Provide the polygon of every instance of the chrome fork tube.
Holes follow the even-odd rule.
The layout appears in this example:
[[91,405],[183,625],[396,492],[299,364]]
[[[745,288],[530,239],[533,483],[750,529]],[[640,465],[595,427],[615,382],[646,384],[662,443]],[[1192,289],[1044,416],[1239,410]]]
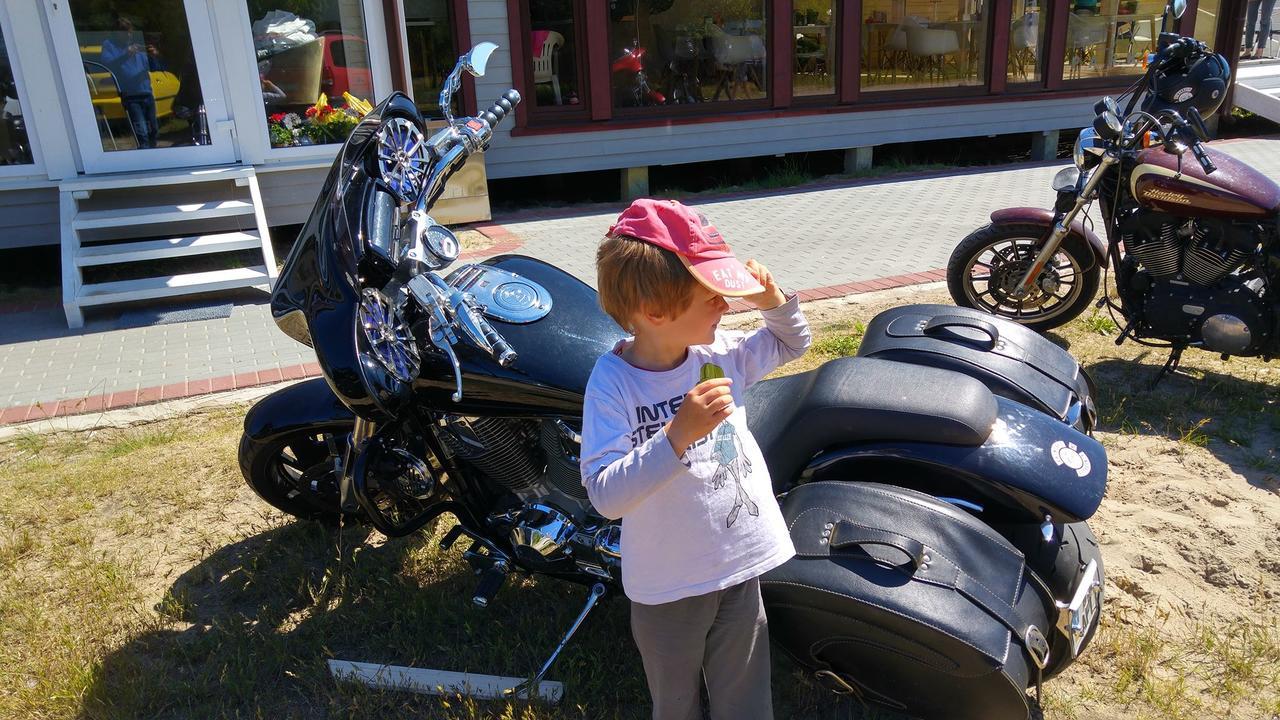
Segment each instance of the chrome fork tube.
[[1118,155],[1109,152],[1103,156],[1100,164],[1089,178],[1085,186],[1078,194],[1074,206],[1056,223],[1049,237],[1040,250],[1031,266],[1023,276],[1013,294],[1013,299],[1022,299],[1030,293],[1044,268],[1059,248],[1075,218],[1094,196],[1095,191],[1103,176],[1119,159]]
[[372,437],[377,428],[377,424],[357,416],[350,438],[342,458],[339,478],[340,506],[343,512],[353,513],[359,511],[359,504],[353,490],[353,479],[352,474],[357,454],[363,449],[363,445]]

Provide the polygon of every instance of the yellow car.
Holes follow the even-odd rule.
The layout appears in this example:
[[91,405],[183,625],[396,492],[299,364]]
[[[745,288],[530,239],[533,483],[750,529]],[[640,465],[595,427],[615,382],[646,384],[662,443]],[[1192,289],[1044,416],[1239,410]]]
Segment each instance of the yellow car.
[[[85,71],[85,76],[95,113],[99,113],[108,120],[122,120],[127,117],[121,103],[116,81],[110,69],[100,61],[101,45],[81,45],[80,49]],[[178,77],[168,70],[150,71],[151,85],[155,100],[157,119],[163,119],[173,114],[173,101],[179,89],[180,83]]]

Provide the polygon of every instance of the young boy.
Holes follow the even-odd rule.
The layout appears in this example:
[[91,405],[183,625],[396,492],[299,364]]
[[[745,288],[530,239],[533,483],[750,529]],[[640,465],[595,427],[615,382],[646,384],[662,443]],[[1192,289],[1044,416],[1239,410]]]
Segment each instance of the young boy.
[[[796,553],[774,497],[768,470],[747,425],[744,390],[780,364],[800,356],[810,344],[810,333],[795,296],[786,299],[763,264],[737,261],[715,227],[700,212],[676,202],[641,199],[622,213],[597,252],[600,304],[630,335],[596,362],[585,393],[581,472],[595,510],[607,517],[622,518],[623,585],[632,602],[631,621],[654,705],[655,720],[701,720],[700,687],[705,676],[712,719],[772,718],[768,632],[757,578]],[[766,327],[749,333],[718,331],[718,325],[728,306],[723,296],[741,297],[762,312]]]

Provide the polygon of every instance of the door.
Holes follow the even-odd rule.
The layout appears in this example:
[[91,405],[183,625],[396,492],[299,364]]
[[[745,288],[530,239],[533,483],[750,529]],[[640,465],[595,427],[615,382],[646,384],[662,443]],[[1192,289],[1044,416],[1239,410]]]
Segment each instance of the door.
[[231,123],[228,119],[221,75],[215,52],[208,6],[198,0],[68,0],[46,3],[61,77],[68,97],[75,134],[86,174],[119,172],[233,163],[238,160]]

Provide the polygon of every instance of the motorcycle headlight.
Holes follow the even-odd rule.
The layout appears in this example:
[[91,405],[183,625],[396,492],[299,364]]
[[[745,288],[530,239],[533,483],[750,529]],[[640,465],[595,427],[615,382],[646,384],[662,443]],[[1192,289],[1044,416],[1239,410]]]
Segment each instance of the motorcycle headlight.
[[1086,127],[1080,131],[1073,148],[1073,160],[1077,168],[1082,172],[1086,171],[1094,167],[1099,163],[1101,156],[1105,151],[1105,142],[1093,127]]

